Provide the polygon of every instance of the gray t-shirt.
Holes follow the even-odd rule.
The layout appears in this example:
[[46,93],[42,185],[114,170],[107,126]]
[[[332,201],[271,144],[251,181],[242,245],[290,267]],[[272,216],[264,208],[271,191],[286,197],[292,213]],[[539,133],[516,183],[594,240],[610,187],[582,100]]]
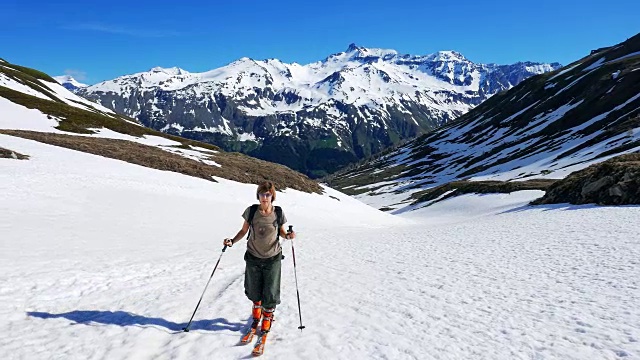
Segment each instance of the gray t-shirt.
[[[250,254],[256,257],[265,259],[270,258],[278,254],[281,250],[281,246],[277,240],[277,236],[279,229],[277,229],[277,217],[274,209],[269,215],[263,215],[258,208],[253,218],[253,223],[250,228],[250,234],[247,245],[247,248]],[[247,222],[251,223],[249,220],[250,206],[244,212],[242,216]],[[287,222],[286,216],[285,216],[283,211],[283,224]]]

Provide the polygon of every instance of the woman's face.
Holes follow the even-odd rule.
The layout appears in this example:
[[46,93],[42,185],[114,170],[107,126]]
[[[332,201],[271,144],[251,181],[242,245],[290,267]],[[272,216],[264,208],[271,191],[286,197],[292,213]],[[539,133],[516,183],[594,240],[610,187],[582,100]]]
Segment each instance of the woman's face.
[[259,193],[258,196],[261,204],[264,205],[268,205],[271,203],[271,199],[272,195],[270,192],[266,192],[262,193]]

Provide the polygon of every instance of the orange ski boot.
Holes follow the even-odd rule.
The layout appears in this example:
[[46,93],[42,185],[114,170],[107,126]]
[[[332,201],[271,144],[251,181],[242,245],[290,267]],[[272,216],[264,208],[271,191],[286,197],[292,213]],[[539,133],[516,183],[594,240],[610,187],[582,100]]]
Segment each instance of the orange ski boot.
[[250,343],[255,335],[262,316],[262,310],[261,301],[253,303],[252,313],[253,321],[251,327],[241,339],[241,343],[244,344]]
[[265,345],[269,331],[270,331],[274,318],[273,313],[274,315],[275,308],[271,309],[264,309],[262,322],[261,329],[261,335],[259,339],[252,352],[252,356],[259,356],[263,354]]

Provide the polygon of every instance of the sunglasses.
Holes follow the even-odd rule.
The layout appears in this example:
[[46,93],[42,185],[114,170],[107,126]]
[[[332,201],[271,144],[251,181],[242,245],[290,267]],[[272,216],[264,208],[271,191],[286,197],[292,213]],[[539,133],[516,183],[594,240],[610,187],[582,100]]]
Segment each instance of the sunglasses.
[[259,197],[263,198],[267,198],[272,196],[272,194],[268,192],[266,193],[259,193]]

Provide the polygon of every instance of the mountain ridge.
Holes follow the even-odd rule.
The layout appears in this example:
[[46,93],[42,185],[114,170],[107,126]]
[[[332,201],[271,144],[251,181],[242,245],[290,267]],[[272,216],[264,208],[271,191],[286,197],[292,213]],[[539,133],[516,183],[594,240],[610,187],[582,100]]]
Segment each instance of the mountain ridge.
[[[144,124],[155,129],[218,145],[226,150],[243,152],[262,159],[278,162],[313,176],[322,176],[350,163],[449,122],[498,92],[509,88],[530,76],[558,68],[559,64],[518,63],[511,65],[477,64],[470,62],[459,53],[447,51],[426,55],[398,54],[396,50],[365,48],[352,44],[343,52],[332,54],[323,60],[305,65],[283,63],[277,59],[258,60],[241,58],[222,67],[199,73],[192,73],[180,68],[153,68],[149,71],[123,76],[78,90],[78,94],[98,102],[122,114],[136,118]],[[282,149],[289,149],[286,157],[278,156]]]

